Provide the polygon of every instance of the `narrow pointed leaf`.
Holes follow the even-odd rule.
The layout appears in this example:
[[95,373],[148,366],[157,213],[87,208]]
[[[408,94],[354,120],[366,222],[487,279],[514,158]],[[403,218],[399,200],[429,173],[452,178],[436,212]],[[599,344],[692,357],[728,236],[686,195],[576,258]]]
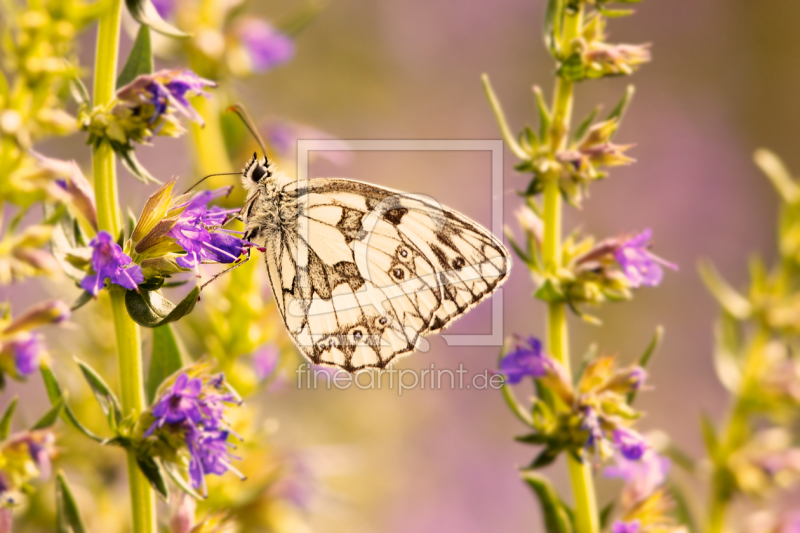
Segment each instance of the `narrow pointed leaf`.
[[153,348],[149,368],[147,382],[147,392],[148,402],[152,404],[155,398],[156,392],[158,388],[164,380],[182,368],[183,364],[183,360],[179,344],[174,332],[169,324],[166,324],[153,329]]
[[56,404],[60,401],[64,400],[64,409],[62,417],[66,423],[79,431],[88,437],[98,442],[102,442],[103,438],[97,435],[84,426],[78,419],[67,403],[63,393],[51,369],[44,364],[40,368],[48,397],[52,405]]
[[87,364],[77,359],[76,360],[87,382],[91,388],[101,408],[106,415],[113,414],[117,420],[121,419],[121,409],[120,404],[116,396],[98,373]]
[[530,155],[526,153],[518,143],[509,126],[504,112],[498,98],[494,92],[487,74],[483,74],[481,77],[485,93],[494,114],[503,138],[509,149],[513,152],[515,156],[522,160],[530,160]]
[[115,150],[123,165],[135,178],[139,179],[142,183],[147,184],[151,183],[156,184],[161,184],[161,181],[154,177],[136,158],[134,150],[122,148],[122,149]]
[[608,120],[616,120],[617,124],[617,128],[612,133],[608,140],[613,139],[614,135],[619,131],[619,127],[635,93],[635,88],[633,85],[629,85],[622,97],[615,107],[612,110],[608,116]]
[[57,533],[86,533],[76,502],[63,472],[59,471],[56,480],[57,527]]
[[170,463],[163,464],[163,468],[174,482],[186,493],[198,500],[204,499],[199,493],[192,488],[190,483],[185,479],[183,477],[174,464]]
[[[653,337],[651,341],[640,358],[638,364],[641,368],[646,368],[650,360],[657,350],[663,340],[664,330],[663,326],[659,325],[656,329]],[[636,397],[638,391],[635,390],[628,394],[627,399],[628,404],[632,404]]]
[[738,292],[731,287],[721,276],[714,266],[708,261],[704,260],[699,263],[698,268],[702,279],[708,289],[726,311],[738,319],[743,320],[749,318],[753,311],[752,306],[748,300]]
[[600,513],[599,520],[601,529],[605,529],[609,524],[611,516],[615,506],[615,502],[612,501],[603,507]]
[[169,491],[160,464],[152,458],[143,458],[137,458],[137,463],[141,471],[145,476],[156,491],[165,501],[169,501]]
[[139,29],[133,46],[131,49],[124,67],[117,80],[116,85],[118,89],[126,85],[140,75],[153,73],[153,57],[151,47],[150,31],[149,27],[145,25],[141,25]]
[[576,129],[572,137],[573,142],[576,142],[582,139],[593,123],[600,110],[600,106],[596,106],[593,110],[580,124]]
[[63,400],[60,400],[48,410],[32,427],[32,429],[42,429],[50,427],[57,421],[61,414],[64,406]]
[[126,5],[129,12],[134,19],[141,24],[149,27],[157,32],[167,36],[183,38],[189,37],[190,35],[176,28],[170,24],[164,21],[150,0],[126,0]]
[[10,434],[12,420],[18,403],[18,397],[14,396],[7,407],[0,421],[0,441],[5,440]]
[[154,328],[178,320],[192,311],[199,297],[200,287],[196,287],[176,305],[154,291],[126,291],[125,302],[128,313],[135,322],[144,327]]
[[523,471],[521,475],[523,479],[534,492],[540,503],[547,533],[572,533],[573,528],[567,512],[557,493],[549,481],[545,477],[530,471]]

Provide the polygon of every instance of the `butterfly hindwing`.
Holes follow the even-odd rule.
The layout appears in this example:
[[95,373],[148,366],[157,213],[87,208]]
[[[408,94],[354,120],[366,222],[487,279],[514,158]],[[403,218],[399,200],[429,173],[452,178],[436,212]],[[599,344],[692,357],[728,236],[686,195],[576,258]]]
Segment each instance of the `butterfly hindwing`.
[[486,297],[507,278],[511,259],[501,243],[490,232],[457,212],[440,206],[431,200],[352,180],[338,179],[313,179],[300,189],[295,181],[284,185],[282,193],[298,202],[296,231],[275,232],[265,245],[267,269],[277,303],[290,333],[301,350],[313,363],[333,365],[352,372],[365,368],[384,368],[398,356],[413,351],[420,337],[440,330]]

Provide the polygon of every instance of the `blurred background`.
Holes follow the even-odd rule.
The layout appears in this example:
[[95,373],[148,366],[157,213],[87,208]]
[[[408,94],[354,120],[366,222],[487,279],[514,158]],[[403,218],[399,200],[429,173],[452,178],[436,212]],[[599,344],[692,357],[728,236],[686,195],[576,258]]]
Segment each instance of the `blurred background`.
[[[654,231],[656,253],[681,265],[658,289],[642,289],[630,305],[608,305],[598,313],[605,323],[600,328],[572,320],[572,357],[579,357],[591,342],[629,362],[640,355],[659,323],[666,328],[666,339],[651,367],[653,389],[639,397],[646,414],[642,429],[663,429],[691,453],[701,454],[698,418],[705,412],[718,421],[726,407],[726,397],[711,368],[712,328],[718,309],[698,279],[696,262],[709,257],[737,287],[746,281],[746,262],[752,252],[773,259],[777,197],[772,187],[753,166],[750,154],[761,145],[775,151],[799,173],[798,128],[800,121],[800,40],[796,39],[800,4],[788,1],[702,0],[666,3],[649,0],[638,6],[636,16],[610,22],[611,41],[653,44],[653,61],[632,78],[587,82],[577,88],[577,118],[600,102],[610,109],[630,82],[638,92],[616,140],[637,145],[630,152],[637,164],[612,171],[610,179],[594,185],[582,211],[568,210],[567,229],[579,227],[600,238],[650,227]],[[554,68],[540,37],[545,0],[438,0],[426,2],[334,0],[298,38],[295,60],[267,74],[236,82],[241,99],[259,121],[294,121],[341,139],[499,139],[498,130],[480,85],[479,74],[488,72],[514,130],[536,120],[531,85],[541,85],[550,98]],[[304,452],[309,468],[321,477],[308,512],[311,530],[330,532],[539,531],[538,506],[516,472],[533,457],[533,449],[512,441],[523,429],[507,409],[498,391],[488,390],[372,390],[299,390],[291,372],[284,381],[250,400],[270,427],[275,446]],[[491,223],[489,152],[355,152],[346,157],[314,160],[310,175],[348,177],[434,197],[487,226]],[[544,307],[533,298],[528,272],[517,267],[503,288],[504,334],[544,334]],[[402,360],[397,368],[456,368],[461,363],[472,375],[497,366],[498,347],[448,347],[440,337],[431,337],[430,350]],[[187,139],[166,139],[139,151],[139,158],[156,177],[180,176],[183,185],[198,178]],[[70,300],[76,292],[69,283],[30,281],[4,288],[17,310],[52,294]],[[512,156],[504,154],[505,222],[516,228],[517,191],[528,181],[514,172]],[[449,333],[489,332],[491,304],[485,302],[450,328]],[[120,170],[123,202],[137,212],[153,188],[144,186]],[[87,170],[89,152],[77,137],[41,148],[48,156],[77,157]],[[249,10],[270,19],[289,11],[292,2],[250,2]],[[81,41],[81,64],[92,65],[93,29]],[[3,404],[10,395],[42,387],[37,377],[26,385],[11,384],[3,394]],[[549,470],[561,490],[568,491],[562,464]],[[48,341],[57,350],[63,334],[55,330]],[[23,405],[32,420],[43,406]],[[281,162],[294,174],[290,158]]]

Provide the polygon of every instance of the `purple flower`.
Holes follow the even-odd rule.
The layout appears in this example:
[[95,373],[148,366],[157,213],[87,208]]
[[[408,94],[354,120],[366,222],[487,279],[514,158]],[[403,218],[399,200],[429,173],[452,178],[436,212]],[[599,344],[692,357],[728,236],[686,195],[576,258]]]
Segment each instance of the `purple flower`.
[[177,264],[184,268],[194,268],[203,261],[211,261],[219,263],[232,263],[240,257],[247,243],[243,240],[226,233],[219,231],[209,232],[209,227],[218,226],[224,223],[228,214],[237,210],[225,210],[216,206],[210,208],[206,205],[212,200],[225,194],[230,190],[226,188],[213,191],[203,191],[192,198],[176,224],[168,233],[187,252],[186,256],[180,257],[176,260]]
[[41,335],[37,333],[29,333],[21,336],[8,342],[8,347],[13,357],[15,368],[18,374],[24,376],[29,376],[38,370],[40,358],[43,348],[41,340]]
[[259,381],[263,381],[271,375],[276,368],[279,360],[279,352],[274,345],[266,345],[253,354],[252,361],[254,371]]
[[294,55],[295,45],[293,39],[278,31],[265,21],[251,18],[242,21],[238,26],[238,36],[242,44],[247,51],[250,58],[252,72],[263,73],[289,61]]
[[233,467],[230,461],[231,458],[238,458],[231,455],[229,450],[231,446],[228,442],[229,431],[213,429],[206,431],[191,431],[187,433],[187,445],[190,455],[189,475],[194,489],[203,487],[205,493],[205,476],[212,474],[221,476],[228,471],[232,471],[244,480],[244,476]]
[[603,473],[606,477],[623,479],[626,483],[624,494],[625,499],[630,502],[638,502],[652,495],[658,487],[664,483],[671,465],[668,459],[661,456],[651,449],[648,449],[639,460],[630,460],[620,454],[615,455],[615,465],[606,468]]
[[662,265],[677,271],[677,265],[668,262],[653,254],[648,250],[652,236],[652,232],[649,228],[641,233],[630,238],[623,242],[614,252],[615,259],[634,288],[642,286],[657,286],[663,278],[663,272]]
[[524,377],[529,376],[536,378],[540,378],[545,376],[552,370],[553,364],[549,357],[543,354],[541,342],[537,338],[530,336],[526,343],[518,343],[513,351],[504,356],[500,363],[500,372],[506,376],[506,381],[511,384],[518,384]]
[[[217,86],[214,82],[201,78],[193,72],[187,69],[176,69],[172,70],[163,70],[150,74],[140,75],[117,92],[117,97],[128,107],[133,108],[133,115],[147,121],[148,126],[153,126],[153,134],[157,133],[166,125],[166,121],[159,121],[163,117],[167,121],[174,120],[172,111],[176,110],[193,120],[202,123],[202,118],[187,100],[189,96],[197,95],[208,96],[204,88]],[[152,110],[141,110],[141,104],[148,104],[153,106]]]
[[138,284],[144,281],[141,267],[134,265],[128,266],[131,262],[131,258],[123,252],[120,246],[114,242],[113,237],[105,231],[101,231],[90,243],[90,247],[93,249],[91,263],[94,274],[87,275],[81,282],[81,287],[95,296],[104,285],[105,279],[109,279],[110,283],[119,285],[130,290],[137,289]]
[[639,520],[629,522],[615,521],[612,527],[611,533],[639,533],[641,524]]
[[230,459],[235,457],[229,453],[228,437],[231,433],[224,420],[224,411],[228,404],[236,401],[234,395],[225,389],[224,375],[192,378],[184,372],[178,376],[170,389],[161,396],[151,412],[155,420],[144,436],[149,436],[166,425],[182,432],[185,444],[190,454],[189,474],[193,488],[205,487],[204,477],[210,474],[221,475],[230,470],[241,476],[239,472],[231,466]]
[[626,428],[614,429],[612,434],[614,443],[618,446],[621,454],[628,460],[640,460],[644,454],[648,449],[648,444],[642,435],[632,430]]
[[198,378],[192,379],[185,373],[181,373],[177,378],[170,391],[162,396],[151,412],[156,419],[144,436],[148,436],[166,423],[171,424],[177,424],[188,421],[194,424],[201,422],[203,415],[200,406],[200,395],[203,386],[202,379]]

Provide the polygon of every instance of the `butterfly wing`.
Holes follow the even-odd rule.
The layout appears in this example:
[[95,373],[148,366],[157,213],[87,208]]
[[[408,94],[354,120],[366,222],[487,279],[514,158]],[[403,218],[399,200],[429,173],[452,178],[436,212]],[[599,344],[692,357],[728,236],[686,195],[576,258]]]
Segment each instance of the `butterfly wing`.
[[297,230],[281,232],[267,242],[265,255],[271,285],[288,330],[303,353],[315,364],[333,365],[352,372],[371,367],[384,368],[398,356],[413,351],[420,337],[442,329],[486,297],[505,281],[510,269],[510,256],[499,240],[484,228],[457,212],[439,205],[431,199],[346,179],[313,179],[301,190],[295,182],[285,186],[283,191],[297,198]]

